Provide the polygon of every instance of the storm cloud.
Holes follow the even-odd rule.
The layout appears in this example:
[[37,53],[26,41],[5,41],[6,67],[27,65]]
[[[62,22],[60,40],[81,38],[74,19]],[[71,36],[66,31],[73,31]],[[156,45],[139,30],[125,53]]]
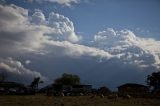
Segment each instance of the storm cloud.
[[[87,44],[84,44],[80,41],[86,39],[77,34],[74,27],[74,23],[67,17],[58,13],[52,12],[46,16],[40,9],[36,9],[32,15],[28,15],[28,10],[18,6],[12,4],[10,5],[0,5],[0,54],[1,58],[0,61],[0,65],[1,71],[8,73],[10,75],[9,78],[16,81],[18,78],[24,80],[28,81],[35,76],[39,76],[47,79],[46,81],[53,82],[54,79],[64,72],[78,74],[81,78],[83,83],[88,83],[92,84],[96,86],[104,85],[108,85],[114,87],[119,84],[127,82],[135,82],[144,83],[145,77],[146,76],[154,71],[158,71],[160,64],[160,59],[159,55],[160,51],[160,41],[158,41],[153,38],[144,38],[136,36],[131,30],[126,29],[117,31],[112,28],[108,28],[104,31],[100,31],[96,34],[94,36],[91,43]],[[7,57],[13,57],[17,59],[15,59]],[[23,61],[26,64],[22,64]],[[23,79],[23,75],[25,78]]]
[[0,58],[0,71],[1,73],[6,75],[6,80],[13,80],[18,82],[29,83],[36,77],[42,77],[40,78],[44,80],[47,79],[38,72],[34,71],[33,71],[29,69],[25,68],[25,67],[20,61],[14,60],[15,59],[9,57],[9,58],[4,59]]

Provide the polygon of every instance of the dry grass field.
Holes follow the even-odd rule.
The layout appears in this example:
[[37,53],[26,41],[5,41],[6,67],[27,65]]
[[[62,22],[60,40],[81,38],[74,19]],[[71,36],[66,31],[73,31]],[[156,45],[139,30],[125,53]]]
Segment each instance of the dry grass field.
[[36,94],[38,95],[26,96],[16,96],[12,95],[0,96],[0,106],[160,106],[160,100],[156,99],[149,99],[139,98],[125,99],[119,98],[115,100],[116,99],[107,99],[107,97],[101,98],[100,97],[92,98],[92,99],[88,96],[84,96],[66,97],[52,97],[54,96],[48,97],[43,94]]

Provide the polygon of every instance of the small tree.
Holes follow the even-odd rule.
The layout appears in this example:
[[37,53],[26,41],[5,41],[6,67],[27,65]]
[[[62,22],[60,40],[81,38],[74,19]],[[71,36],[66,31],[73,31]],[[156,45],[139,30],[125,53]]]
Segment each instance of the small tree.
[[147,81],[146,81],[150,88],[152,88],[152,92],[155,92],[160,91],[160,72],[153,72],[152,74],[147,76]]
[[69,74],[64,73],[61,77],[56,79],[55,82],[55,84],[70,85],[79,85],[80,84],[80,80],[79,76],[75,75]]
[[39,83],[43,83],[44,82],[40,80],[40,77],[35,77],[37,78],[33,78],[35,79],[31,82],[30,87],[32,87],[34,89],[38,89],[38,85]]
[[0,82],[4,82],[7,78],[7,75],[4,73],[0,73]]

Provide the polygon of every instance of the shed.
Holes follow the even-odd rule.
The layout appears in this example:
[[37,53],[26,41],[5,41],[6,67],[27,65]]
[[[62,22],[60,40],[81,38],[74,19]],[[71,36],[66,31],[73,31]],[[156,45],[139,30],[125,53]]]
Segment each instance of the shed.
[[127,94],[134,95],[138,96],[146,94],[149,92],[149,88],[147,86],[139,84],[131,83],[126,83],[128,84],[124,84],[118,87],[118,93],[123,94]]

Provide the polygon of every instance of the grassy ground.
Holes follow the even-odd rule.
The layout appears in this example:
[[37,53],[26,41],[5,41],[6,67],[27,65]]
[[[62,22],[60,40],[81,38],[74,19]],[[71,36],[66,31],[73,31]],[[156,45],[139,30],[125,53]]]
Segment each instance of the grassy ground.
[[106,97],[102,98],[98,97],[94,98],[91,99],[89,96],[73,97],[48,97],[42,94],[38,94],[34,96],[12,96],[14,95],[8,96],[0,96],[0,106],[160,106],[160,100],[156,99],[144,99],[140,98],[134,99],[123,99],[119,98],[115,100],[111,99],[107,99]]

